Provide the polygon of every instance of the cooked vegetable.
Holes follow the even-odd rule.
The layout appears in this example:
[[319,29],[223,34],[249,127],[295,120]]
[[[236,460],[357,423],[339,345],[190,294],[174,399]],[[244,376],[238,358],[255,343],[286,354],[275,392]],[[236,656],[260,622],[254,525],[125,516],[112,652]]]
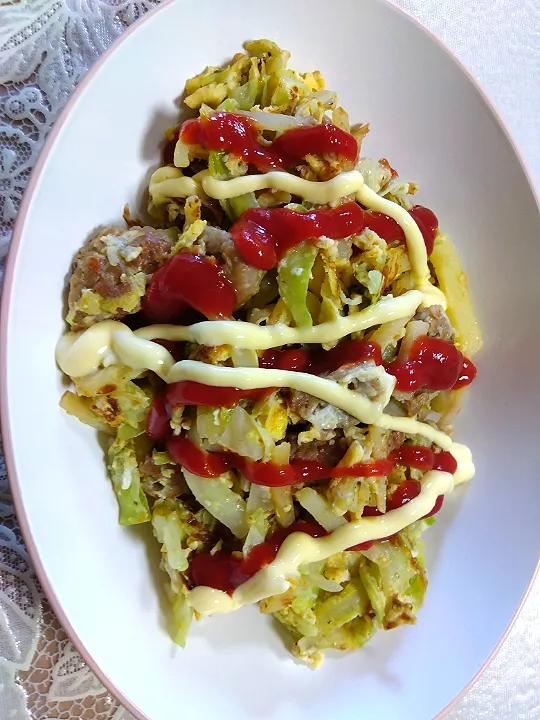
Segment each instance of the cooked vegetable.
[[233,491],[230,486],[231,480],[229,474],[216,478],[202,478],[184,469],[183,473],[187,483],[195,498],[211,515],[228,528],[239,538],[243,538],[247,535],[248,529],[245,515],[246,504],[239,494]]
[[120,441],[117,437],[111,445],[108,451],[108,469],[119,506],[119,522],[123,525],[132,525],[150,521],[150,512],[147,499],[142,489],[135,448],[134,440]]
[[78,418],[83,423],[90,426],[99,431],[109,434],[114,434],[114,430],[112,426],[102,421],[92,409],[92,402],[91,398],[82,397],[70,391],[66,391],[62,396],[60,402],[60,406],[69,414]]
[[461,262],[454,247],[446,235],[440,234],[436,237],[434,249],[430,257],[441,288],[447,297],[448,303],[447,313],[456,332],[456,342],[460,350],[467,356],[471,357],[481,349],[483,341],[477,318],[473,308],[466,275],[462,267]]
[[313,320],[307,306],[306,302],[308,287],[314,262],[317,255],[317,247],[311,243],[305,242],[288,251],[278,266],[278,284],[280,296],[285,303],[298,327],[313,325]]
[[162,558],[161,567],[169,574],[170,583],[168,593],[171,604],[172,636],[175,643],[183,647],[185,646],[186,638],[193,616],[193,611],[187,599],[187,587],[182,575],[188,568],[188,558],[191,553],[202,549],[210,543],[215,522],[211,515],[202,510],[195,514],[191,513],[180,500],[159,500],[154,505],[152,513],[152,524],[155,536],[161,547]]

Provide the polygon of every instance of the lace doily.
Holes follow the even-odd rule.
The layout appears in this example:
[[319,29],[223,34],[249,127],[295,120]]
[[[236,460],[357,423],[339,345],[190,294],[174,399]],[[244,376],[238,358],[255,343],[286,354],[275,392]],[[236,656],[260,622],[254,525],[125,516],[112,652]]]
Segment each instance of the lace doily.
[[[75,87],[95,60],[126,28],[155,4],[157,0],[0,0],[0,283],[3,275],[3,263],[16,216],[29,175],[50,128]],[[0,720],[132,720],[132,716],[118,705],[92,673],[72,646],[44,597],[24,547],[12,505],[0,445]]]
[[[27,179],[47,134],[72,91],[95,60],[121,32],[159,0],[0,0],[0,285],[10,236]],[[0,720],[134,720],[101,685],[72,646],[45,599],[25,551],[8,488],[2,450],[0,444]],[[540,602],[539,582],[504,647],[478,684],[448,716],[447,720],[497,719],[540,720],[540,708],[533,692],[538,688],[537,669],[532,661],[539,636],[537,631]],[[536,47],[540,22],[534,0],[520,0],[509,19],[505,3],[492,4],[491,0],[482,0],[472,5],[466,0],[439,2],[432,0],[394,0],[397,4],[413,12],[442,35],[479,74],[501,65],[489,47],[483,55],[474,41],[466,53],[467,38],[483,37],[487,48],[486,29],[499,31],[508,26],[512,44],[524,51]],[[523,70],[514,74],[531,84],[523,87],[522,97],[530,97],[534,80],[524,54]],[[467,20],[451,33],[448,15]],[[496,91],[509,87],[501,72],[499,86],[491,88],[500,101]],[[505,15],[505,24],[495,15],[498,10]],[[522,114],[521,105],[515,120],[517,128]],[[528,667],[523,661],[525,654],[529,659]],[[531,118],[535,104],[530,102]]]

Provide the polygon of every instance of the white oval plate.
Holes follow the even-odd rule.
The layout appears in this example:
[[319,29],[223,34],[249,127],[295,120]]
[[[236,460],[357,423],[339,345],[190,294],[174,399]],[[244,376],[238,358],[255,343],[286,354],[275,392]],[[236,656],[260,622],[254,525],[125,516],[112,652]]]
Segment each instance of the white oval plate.
[[[540,487],[537,476],[540,331],[538,316],[540,264],[540,217],[528,180],[508,137],[477,87],[443,47],[407,15],[381,0],[276,0],[264,6],[249,0],[180,0],[165,4],[128,33],[84,81],[53,132],[32,179],[20,215],[7,274],[2,326],[4,435],[14,497],[30,551],[48,595],[78,647],[111,690],[141,719],[205,718],[325,720],[333,718],[425,720],[439,713],[474,676],[508,626],[535,568],[540,542]],[[162,580],[147,529],[127,530],[117,525],[117,509],[95,433],[62,413],[57,405],[64,383],[54,363],[55,344],[62,331],[62,296],[72,256],[95,226],[120,220],[124,202],[136,203],[152,168],[159,162],[158,148],[164,129],[178,117],[174,102],[186,79],[207,64],[218,64],[240,49],[244,39],[268,36],[293,52],[292,67],[319,68],[355,121],[370,121],[372,130],[363,151],[374,157],[387,157],[403,176],[420,183],[419,201],[434,209],[458,247],[467,268],[486,339],[468,406],[458,423],[458,438],[471,444],[479,472],[471,485],[449,498],[435,528],[427,534],[430,587],[416,626],[378,634],[365,650],[327,661],[316,673],[295,663],[285,650],[275,627],[254,609],[206,620],[193,628],[186,651],[174,648],[163,626],[158,589]]]

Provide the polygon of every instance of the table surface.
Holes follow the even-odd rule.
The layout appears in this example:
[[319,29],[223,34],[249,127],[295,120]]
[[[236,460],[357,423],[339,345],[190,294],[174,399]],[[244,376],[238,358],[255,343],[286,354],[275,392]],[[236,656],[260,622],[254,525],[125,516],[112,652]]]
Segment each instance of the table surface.
[[[0,260],[5,251],[24,185],[43,139],[69,94],[94,60],[125,28],[155,4],[155,0],[94,0],[88,4],[77,0],[0,0]],[[80,719],[85,720],[130,720],[131,716],[104,690],[74,650],[43,597],[24,549],[11,503],[0,448],[0,718],[16,720]],[[537,191],[540,192],[540,146],[538,129],[540,113],[540,2],[533,0],[463,0],[394,0],[395,4],[410,12],[447,44],[480,82],[509,128],[527,164]],[[498,654],[476,684],[447,715],[448,720],[540,720],[540,577]]]

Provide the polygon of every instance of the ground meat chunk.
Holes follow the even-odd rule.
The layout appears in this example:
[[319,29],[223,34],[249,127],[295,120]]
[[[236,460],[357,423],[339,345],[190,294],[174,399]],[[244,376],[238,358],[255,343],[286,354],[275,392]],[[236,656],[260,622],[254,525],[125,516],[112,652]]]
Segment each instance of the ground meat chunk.
[[134,227],[128,230],[108,227],[101,231],[82,247],[77,256],[69,284],[67,321],[74,330],[82,330],[102,320],[117,319],[139,311],[148,280],[167,258],[172,245],[172,239],[167,231],[154,229],[150,227]]
[[183,476],[177,465],[168,464],[164,465],[156,465],[151,455],[148,455],[143,461],[139,462],[139,470],[141,477],[141,484],[144,491],[148,496],[159,499],[172,498],[178,497],[188,489]]
[[397,431],[392,431],[390,434],[388,446],[388,451],[389,453],[401,447],[404,442],[406,437],[404,433]]
[[232,237],[228,232],[212,226],[207,225],[201,237],[207,252],[213,255],[221,256],[225,264],[224,269],[227,276],[235,287],[238,308],[258,292],[265,273],[243,262],[238,253]]
[[[389,402],[394,385],[394,379],[386,373],[382,367],[376,365],[371,361],[366,361],[350,367],[345,367],[324,376],[366,397],[373,402],[379,404],[381,411]],[[302,392],[293,392],[290,397],[289,404],[291,410],[305,420],[322,429],[347,428],[358,424],[359,420],[353,417],[344,411],[319,399]]]
[[310,442],[299,444],[295,436],[287,436],[286,439],[291,445],[290,456],[290,460],[315,461],[331,467],[336,466],[344,456],[346,449],[341,445],[342,435],[337,435],[330,440],[314,440]]
[[293,392],[290,397],[289,404],[289,408],[301,418],[311,423],[319,429],[325,430],[337,428],[345,428],[355,426],[359,421],[344,411],[319,399],[302,392]]
[[414,392],[394,391],[394,397],[401,405],[405,411],[408,417],[416,417],[421,420],[425,419],[431,411],[431,401],[437,396],[438,392],[434,392],[420,391]]
[[414,316],[413,320],[419,320],[429,323],[428,336],[452,342],[454,341],[455,333],[448,317],[440,305],[433,305],[421,311]]

